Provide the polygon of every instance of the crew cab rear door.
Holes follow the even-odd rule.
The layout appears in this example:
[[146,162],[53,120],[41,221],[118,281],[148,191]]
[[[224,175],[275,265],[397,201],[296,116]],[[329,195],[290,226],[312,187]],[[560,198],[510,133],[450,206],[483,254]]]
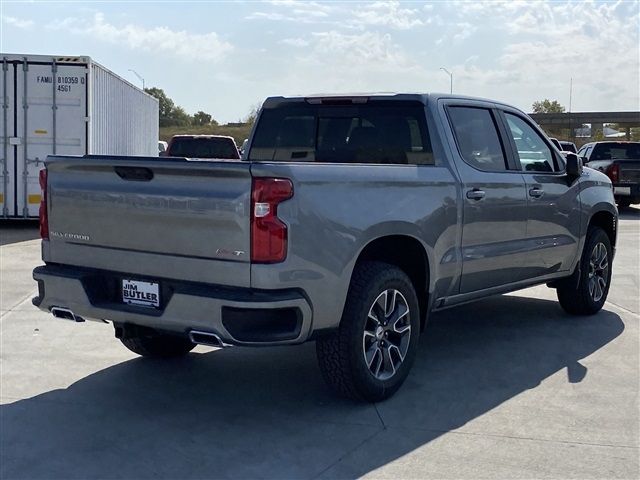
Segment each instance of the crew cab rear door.
[[462,184],[463,219],[462,248],[463,265],[459,293],[468,293],[521,280],[527,276],[522,250],[526,247],[526,196],[524,178],[514,167],[511,150],[503,142],[502,128],[493,104],[478,101],[444,100],[441,104],[450,125],[452,153]]

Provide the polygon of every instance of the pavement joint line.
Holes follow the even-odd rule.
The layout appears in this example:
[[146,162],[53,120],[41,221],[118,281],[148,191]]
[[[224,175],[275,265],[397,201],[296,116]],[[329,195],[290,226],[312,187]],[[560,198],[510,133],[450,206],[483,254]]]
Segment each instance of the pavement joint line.
[[1,315],[0,313],[0,318],[3,318],[9,314],[15,311],[18,307],[22,306],[22,305],[33,297],[36,290],[35,289],[31,291],[17,303],[9,309],[7,310],[3,309]]
[[640,314],[628,309],[608,300],[605,303],[610,305],[623,311],[637,318],[640,318]]
[[386,425],[384,421],[380,412],[379,411],[377,403],[374,403],[373,405],[377,415],[381,423],[381,426],[385,429],[386,429]]
[[322,475],[333,467],[337,465],[344,459],[352,453],[356,451],[360,448],[367,443],[372,440],[382,432],[386,430],[386,428],[382,428],[371,435],[364,439],[357,445],[342,454],[339,458],[332,462],[325,468],[317,474],[309,477],[314,480],[320,478]]
[[468,436],[481,436],[519,440],[547,443],[554,443],[572,445],[578,445],[611,448],[622,448],[627,449],[640,450],[640,446],[617,444],[598,443],[574,441],[567,440],[549,439],[534,437],[489,433],[473,432],[465,432],[454,429],[449,430],[431,429],[425,429],[417,427],[393,426],[388,426],[387,429],[404,430],[410,430],[434,432],[445,434],[452,434]]

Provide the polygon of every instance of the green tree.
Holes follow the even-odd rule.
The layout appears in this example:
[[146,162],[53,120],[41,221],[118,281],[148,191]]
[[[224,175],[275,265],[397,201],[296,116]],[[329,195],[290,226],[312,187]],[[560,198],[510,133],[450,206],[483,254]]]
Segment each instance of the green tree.
[[251,106],[249,112],[245,118],[242,121],[247,124],[251,125],[256,122],[255,121],[260,110],[262,106],[262,104],[260,103],[256,103]]
[[213,119],[211,115],[203,111],[199,111],[193,115],[193,124],[200,126],[210,125],[212,124],[217,125],[217,122]]
[[[172,110],[168,119],[166,119],[168,123],[165,125],[174,126],[187,126],[193,124],[193,117],[188,114],[181,106],[177,106]],[[160,125],[163,127],[161,119]]]
[[171,114],[175,107],[175,104],[172,99],[168,97],[162,89],[155,87],[150,88],[146,88],[145,92],[153,96],[159,100],[159,113],[160,123],[162,126],[163,120],[170,119]]
[[193,117],[188,114],[182,107],[176,105],[174,101],[163,91],[165,90],[155,87],[145,89],[146,92],[159,100],[159,123],[160,127],[175,126],[187,126],[192,124]]
[[594,132],[592,132],[591,136],[593,140],[594,141],[601,141],[605,140],[605,137],[603,131],[600,129],[598,129]]
[[563,106],[556,100],[551,101],[547,99],[542,100],[534,102],[532,106],[533,113],[565,113],[565,107]]

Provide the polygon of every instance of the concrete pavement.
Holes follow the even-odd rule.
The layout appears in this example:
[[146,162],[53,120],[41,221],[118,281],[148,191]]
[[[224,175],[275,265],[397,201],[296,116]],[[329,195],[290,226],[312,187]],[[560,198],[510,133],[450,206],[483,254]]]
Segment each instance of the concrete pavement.
[[0,478],[354,478],[638,478],[639,432],[638,412],[640,280],[640,208],[623,214],[611,293],[604,310],[591,318],[575,318],[565,315],[555,300],[555,292],[541,286],[435,314],[422,340],[414,370],[396,396],[382,404],[362,405],[333,397],[321,382],[313,344],[284,348],[218,350],[199,347],[187,358],[171,361],[137,359],[114,338],[111,325],[63,322],[30,306],[35,289],[30,270],[39,263],[39,243],[35,229],[0,228],[0,358]]

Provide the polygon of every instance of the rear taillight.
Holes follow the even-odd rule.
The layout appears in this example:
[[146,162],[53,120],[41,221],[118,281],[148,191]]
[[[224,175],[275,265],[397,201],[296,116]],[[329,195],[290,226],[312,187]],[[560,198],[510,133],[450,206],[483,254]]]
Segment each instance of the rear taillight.
[[41,189],[41,200],[39,210],[39,219],[40,235],[42,239],[49,239],[48,215],[47,204],[47,169],[43,168],[39,173],[39,181]]
[[286,258],[288,238],[287,227],[277,216],[277,205],[293,196],[293,186],[291,180],[278,178],[254,178],[252,184],[251,221],[251,261],[255,263],[273,263],[282,262]]
[[619,180],[619,165],[617,164],[610,164],[605,171],[605,174],[609,177],[612,182],[613,183],[617,183]]

